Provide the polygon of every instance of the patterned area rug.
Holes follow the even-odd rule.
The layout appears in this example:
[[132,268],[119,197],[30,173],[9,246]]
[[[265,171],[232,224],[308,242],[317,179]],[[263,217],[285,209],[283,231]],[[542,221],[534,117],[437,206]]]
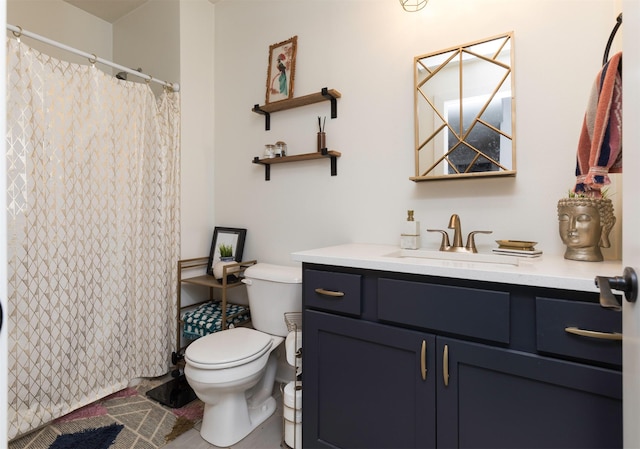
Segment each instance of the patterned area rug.
[[202,420],[203,403],[197,399],[180,408],[173,409],[162,405],[146,397],[145,393],[156,385],[145,382],[134,388],[127,388],[105,398],[62,417],[42,428],[28,434],[9,443],[8,449],[64,449],[68,448],[125,449],[155,449],[160,448],[191,428]]

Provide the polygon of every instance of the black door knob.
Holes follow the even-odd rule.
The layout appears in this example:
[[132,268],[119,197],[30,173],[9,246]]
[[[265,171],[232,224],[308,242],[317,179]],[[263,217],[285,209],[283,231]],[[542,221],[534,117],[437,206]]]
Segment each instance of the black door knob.
[[638,294],[638,280],[637,275],[634,269],[630,267],[625,267],[622,276],[611,277],[597,276],[594,283],[600,288],[600,303],[603,307],[610,308],[617,310],[621,310],[621,306],[615,298],[611,290],[616,290],[624,292],[625,297],[628,302],[636,302]]

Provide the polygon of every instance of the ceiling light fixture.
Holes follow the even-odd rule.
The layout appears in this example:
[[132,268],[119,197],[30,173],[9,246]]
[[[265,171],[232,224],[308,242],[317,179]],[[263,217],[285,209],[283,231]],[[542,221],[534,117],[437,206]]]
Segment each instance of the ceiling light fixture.
[[424,8],[428,2],[428,0],[399,0],[404,10],[409,12],[413,12],[418,11]]

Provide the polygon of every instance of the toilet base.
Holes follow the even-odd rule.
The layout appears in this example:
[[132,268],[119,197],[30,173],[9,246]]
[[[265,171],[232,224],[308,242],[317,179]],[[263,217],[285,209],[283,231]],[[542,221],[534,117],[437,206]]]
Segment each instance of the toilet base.
[[200,433],[203,439],[216,446],[223,447],[231,446],[244,438],[267,419],[274,414],[277,405],[275,400],[271,395],[259,404],[252,404],[250,398],[248,402],[244,402],[245,406],[240,403],[225,407],[213,406],[205,404],[202,424]]
[[272,348],[263,372],[258,374],[262,377],[253,386],[246,390],[229,390],[225,393],[217,395],[217,401],[210,405],[206,400],[200,434],[203,439],[216,446],[225,447],[231,446],[244,438],[274,413],[276,409],[276,401],[272,396],[278,363],[274,349],[284,341],[283,337],[275,340],[275,347]]

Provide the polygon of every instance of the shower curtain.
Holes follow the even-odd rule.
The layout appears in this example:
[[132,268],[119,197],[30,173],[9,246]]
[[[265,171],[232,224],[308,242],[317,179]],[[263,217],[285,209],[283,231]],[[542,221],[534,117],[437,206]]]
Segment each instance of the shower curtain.
[[7,132],[8,320],[9,350],[8,365],[9,439],[121,389],[133,378],[166,374],[176,329],[176,264],[179,254],[179,94],[166,91],[157,99],[148,85],[119,80],[91,66],[58,61],[12,38],[7,41]]

